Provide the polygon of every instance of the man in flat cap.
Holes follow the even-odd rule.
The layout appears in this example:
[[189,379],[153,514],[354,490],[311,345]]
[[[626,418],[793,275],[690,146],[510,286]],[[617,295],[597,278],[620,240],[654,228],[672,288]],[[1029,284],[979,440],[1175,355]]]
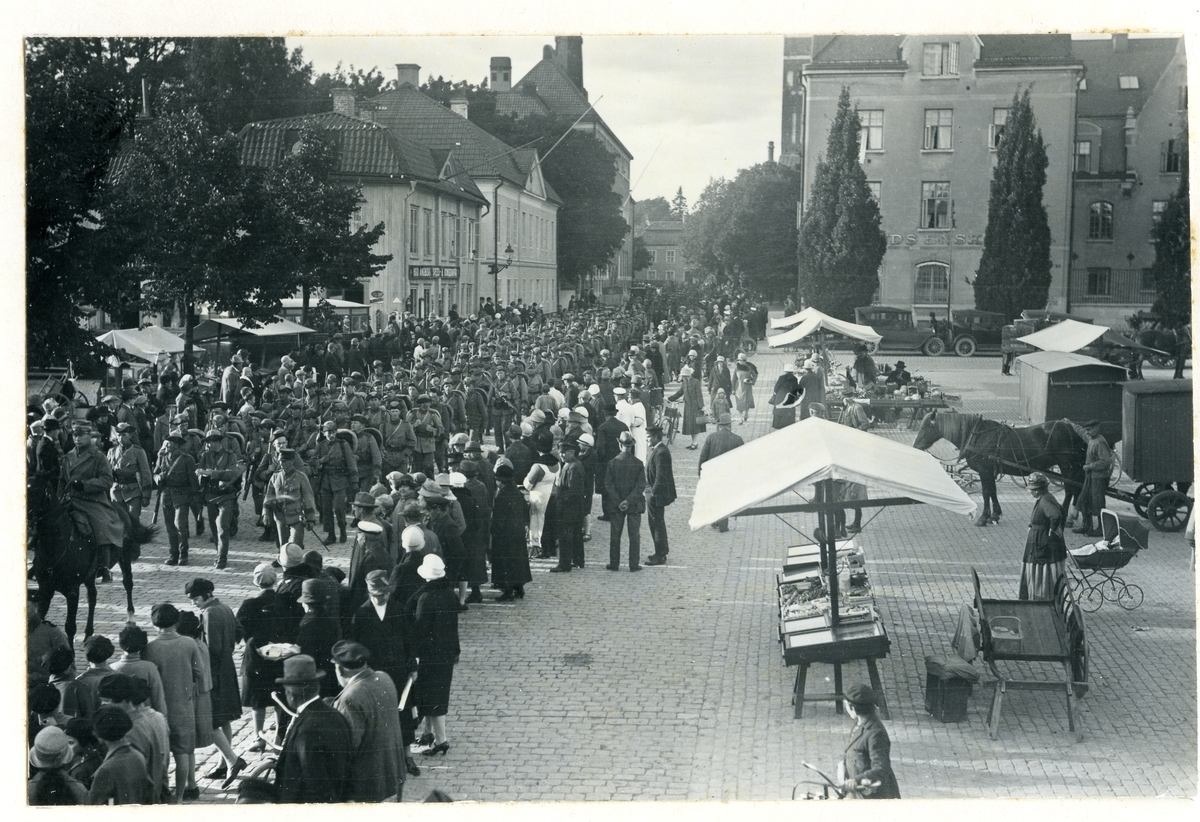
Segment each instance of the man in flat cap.
[[155,470],[155,476],[162,495],[161,501],[165,526],[169,543],[169,558],[165,561],[167,565],[188,564],[189,534],[189,513],[193,501],[200,498],[200,486],[193,457],[184,450],[185,439],[178,433],[172,433],[167,436]]
[[274,529],[279,546],[291,542],[303,547],[306,527],[315,527],[318,517],[314,495],[307,476],[297,468],[295,450],[281,447],[278,451],[279,470],[271,475],[266,487],[263,504],[264,516],[274,523]]
[[[730,413],[722,413],[717,419],[717,430],[711,435],[706,438],[699,457],[698,473],[702,473],[702,467],[705,462],[744,444],[744,440],[738,435],[731,432],[732,419]],[[715,522],[712,527],[722,533],[728,532],[728,518]]]
[[645,508],[646,475],[643,463],[634,456],[635,439],[626,431],[621,433],[618,439],[620,454],[610,461],[605,474],[605,505],[610,521],[610,561],[606,568],[611,571],[619,570],[622,531],[628,523],[629,541],[629,570],[633,572],[640,571],[640,529],[641,515]]
[[351,730],[345,716],[320,699],[320,683],[327,673],[318,670],[314,659],[307,655],[297,655],[283,660],[283,677],[276,679],[276,683],[283,686],[285,698],[297,716],[289,725],[276,766],[276,784],[279,802],[296,804],[319,803],[336,803],[345,801],[350,774]]
[[377,430],[367,428],[367,417],[363,414],[354,414],[351,418],[350,429],[357,437],[355,452],[359,483],[356,491],[366,491],[378,483],[383,475],[383,462],[381,448],[382,433]]
[[663,430],[661,424],[655,423],[647,428],[650,444],[646,466],[646,508],[648,525],[654,546],[654,552],[646,561],[646,565],[665,565],[669,548],[665,520],[665,507],[673,503],[677,498],[670,451],[663,439]]
[[333,646],[332,655],[341,692],[334,700],[333,707],[347,719],[351,729],[350,762],[346,801],[377,803],[394,796],[399,799],[402,792],[406,769],[398,710],[399,698],[395,684],[387,673],[374,670],[368,664],[371,652],[361,644],[352,640],[341,640]]

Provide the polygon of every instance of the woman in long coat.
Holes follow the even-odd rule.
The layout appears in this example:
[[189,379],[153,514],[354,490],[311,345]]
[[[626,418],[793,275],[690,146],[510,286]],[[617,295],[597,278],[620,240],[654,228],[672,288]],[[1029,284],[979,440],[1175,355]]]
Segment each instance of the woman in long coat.
[[[425,755],[445,754],[449,749],[445,719],[448,709],[454,666],[458,662],[460,651],[458,628],[459,603],[452,582],[445,576],[445,566],[440,557],[427,554],[418,572],[426,582],[408,601],[404,609],[410,620],[415,653],[418,658],[418,674],[416,682],[416,705],[424,726],[433,736],[433,745],[421,751]],[[418,740],[424,735],[418,728]]]
[[756,366],[747,361],[745,353],[739,353],[734,373],[735,383],[735,398],[738,410],[742,415],[742,424],[747,421],[749,411],[755,407],[753,389],[758,377],[758,370]]
[[[284,623],[276,615],[277,595],[274,589],[278,574],[269,563],[262,563],[254,569],[253,580],[261,590],[258,595],[243,600],[236,615],[245,635],[246,643],[243,651],[241,671],[241,704],[253,711],[256,742],[250,747],[250,751],[264,751],[267,744],[257,736],[264,730],[267,706],[276,709],[276,725],[282,729],[279,721],[281,712],[270,697],[275,687],[275,679],[283,676],[282,661],[264,659],[258,651],[262,646],[286,640]],[[277,741],[282,741],[282,731],[277,731]]]
[[682,425],[682,433],[691,437],[691,444],[687,445],[687,450],[696,450],[698,446],[696,441],[697,435],[706,431],[706,425],[704,421],[705,406],[700,383],[694,376],[694,370],[689,366],[684,366],[681,370],[680,388],[668,399],[673,402],[682,398],[684,403]]
[[[427,523],[428,527],[437,537],[442,550],[446,578],[451,584],[467,578],[465,569],[467,561],[466,549],[461,536],[448,510],[449,501],[447,497],[425,495],[423,498],[429,512]],[[466,611],[468,606],[459,597],[459,610]]]
[[724,389],[727,396],[731,396],[733,392],[733,385],[726,359],[723,355],[718,355],[708,374],[708,389],[710,397],[716,394],[718,389]]
[[526,526],[529,519],[529,504],[517,489],[514,480],[514,472],[510,463],[500,463],[496,469],[496,477],[499,487],[494,503],[491,527],[491,544],[492,582],[503,591],[498,601],[507,601],[524,597],[524,585],[532,581],[528,553],[525,543]]
[[1019,600],[1052,600],[1059,581],[1065,573],[1066,549],[1063,533],[1065,516],[1061,505],[1053,495],[1049,493],[1048,480],[1044,474],[1034,474],[1029,482],[1030,493],[1036,500],[1032,513],[1023,560],[1023,570],[1019,590]]
[[460,583],[460,601],[466,593],[466,587],[470,586],[471,594],[464,599],[468,603],[483,603],[480,585],[488,580],[486,561],[487,524],[474,496],[466,487],[453,485],[456,478],[453,474],[451,491],[461,507],[467,527],[462,536],[465,556],[462,568]]
[[785,365],[785,371],[776,381],[771,398],[768,402],[773,406],[772,421],[772,429],[780,429],[794,423],[796,419],[796,407],[800,404],[803,394],[800,389],[798,380],[794,373],[795,367],[791,362]]

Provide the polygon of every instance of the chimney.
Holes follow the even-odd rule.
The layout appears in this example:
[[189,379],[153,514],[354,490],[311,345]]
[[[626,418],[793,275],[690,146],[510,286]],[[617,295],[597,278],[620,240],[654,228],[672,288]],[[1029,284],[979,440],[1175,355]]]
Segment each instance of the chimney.
[[492,57],[490,61],[490,87],[492,91],[499,92],[511,90],[511,59],[508,57]]
[[582,36],[556,36],[554,50],[556,59],[565,70],[568,76],[579,89],[583,90]]
[[773,141],[768,141],[768,163],[774,163],[774,153],[775,145]]
[[469,105],[467,98],[460,96],[455,96],[450,99],[450,110],[464,119],[468,119]]
[[416,64],[396,64],[397,74],[397,83],[399,87],[407,84],[415,88],[419,88],[419,76],[420,66]]
[[552,60],[556,58],[555,51],[554,47],[549,45],[544,45],[543,50],[543,59],[550,59]]
[[149,106],[148,97],[147,78],[141,78],[141,97],[142,107],[141,111],[136,118],[138,122],[148,122],[153,119]]
[[1127,51],[1128,39],[1128,33],[1114,33],[1112,36],[1112,49],[1114,53],[1123,53]]
[[356,117],[355,100],[352,90],[344,88],[331,88],[331,94],[333,101],[333,108],[334,112],[352,118]]

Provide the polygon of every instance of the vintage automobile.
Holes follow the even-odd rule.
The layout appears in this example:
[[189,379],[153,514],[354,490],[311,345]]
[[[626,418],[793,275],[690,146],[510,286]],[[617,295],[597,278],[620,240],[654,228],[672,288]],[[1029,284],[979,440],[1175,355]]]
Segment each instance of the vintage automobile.
[[927,356],[940,356],[945,349],[945,341],[931,329],[918,327],[913,323],[913,315],[911,309],[882,306],[855,307],[855,323],[871,326],[883,338],[877,347],[881,350],[893,350],[918,351]]
[[969,309],[955,309],[952,313],[952,318],[947,341],[954,352],[961,357],[969,357],[977,353],[1000,353],[1002,338],[1002,330],[1006,322],[1005,316],[999,313]]

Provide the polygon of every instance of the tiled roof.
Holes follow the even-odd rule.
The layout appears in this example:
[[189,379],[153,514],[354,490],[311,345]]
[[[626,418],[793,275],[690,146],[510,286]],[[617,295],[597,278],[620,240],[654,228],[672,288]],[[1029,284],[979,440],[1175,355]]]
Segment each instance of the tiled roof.
[[380,125],[333,112],[249,123],[239,133],[242,162],[247,165],[268,167],[276,164],[290,151],[291,145],[305,130],[320,131],[337,145],[338,173],[352,175],[385,176],[407,176],[430,181],[438,180],[438,171],[427,149],[405,137],[392,134]]
[[[546,56],[530,70],[510,91],[497,93],[497,114],[515,114],[519,117],[534,113],[549,113],[573,122],[582,116],[584,122],[599,124],[627,156],[632,156],[594,108],[589,111],[590,103],[585,93],[573,82],[559,63],[552,58]],[[530,98],[540,101],[542,108],[538,107]]]
[[817,68],[827,65],[842,67],[847,64],[860,65],[890,65],[903,68],[906,64],[900,57],[900,50],[904,37],[897,35],[839,35],[814,37],[814,42],[812,67]]
[[[533,170],[535,162],[537,158],[537,152],[531,148],[514,150],[513,155],[514,161],[524,174],[528,176]],[[548,199],[560,205],[564,202],[554,189],[548,180],[543,176],[543,181],[546,191],[546,195]]]
[[519,186],[524,186],[526,177],[513,158],[513,148],[411,86],[405,85],[397,89],[383,93],[370,101],[375,122],[387,127],[393,134],[402,133],[430,148],[451,151],[462,164],[464,171],[474,177],[498,177]]
[[[1077,40],[1073,42],[1074,52],[1086,68],[1087,88],[1077,94],[1077,116],[1083,117],[1124,116],[1131,105],[1137,114],[1152,94],[1157,83],[1180,45],[1180,38],[1166,38],[1128,39],[1125,52],[1114,52],[1111,40]],[[1119,76],[1138,76],[1139,89],[1120,89]]]
[[1069,34],[999,34],[995,35],[978,35],[982,45],[979,59],[975,62],[976,67],[1041,66],[1077,65],[1079,60],[1072,52],[1072,42]]

